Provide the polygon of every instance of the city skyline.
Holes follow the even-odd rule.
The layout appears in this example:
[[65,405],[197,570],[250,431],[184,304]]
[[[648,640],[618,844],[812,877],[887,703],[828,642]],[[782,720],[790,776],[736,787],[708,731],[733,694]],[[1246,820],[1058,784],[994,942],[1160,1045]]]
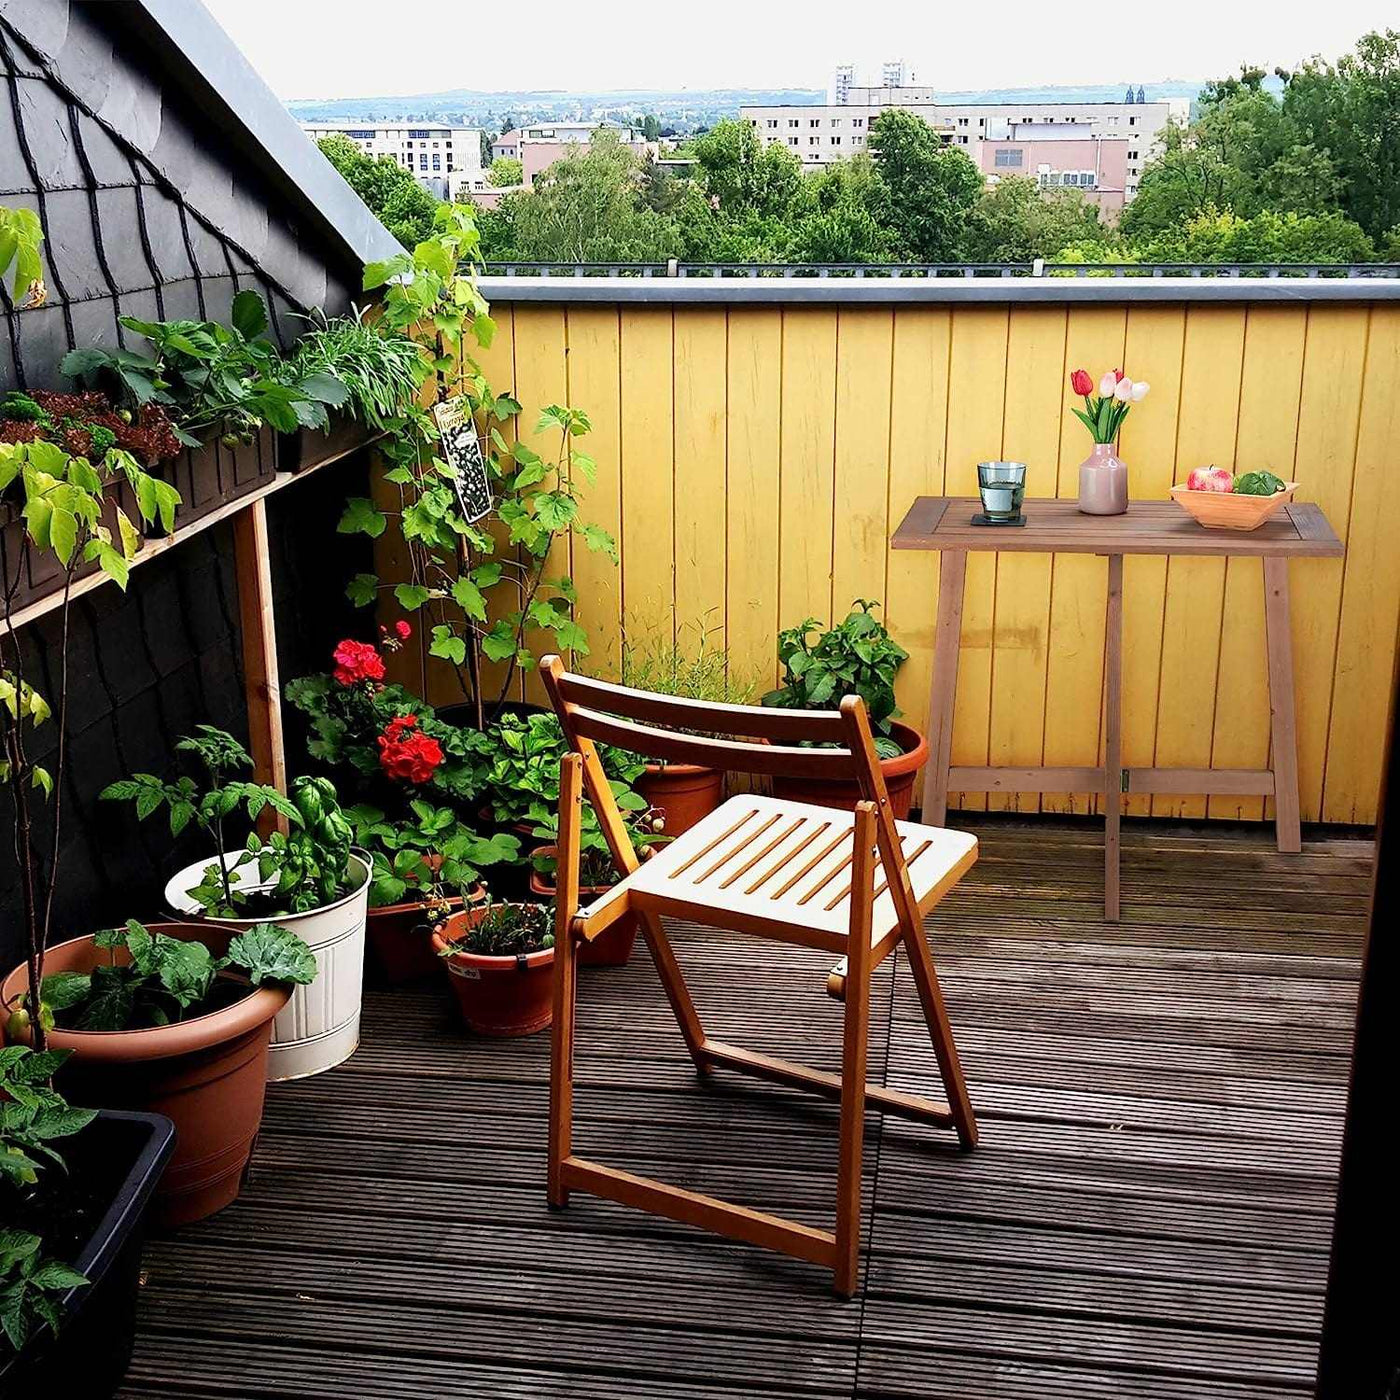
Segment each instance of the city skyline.
[[1332,60],[1395,15],[1390,0],[1339,0],[1325,9],[1269,10],[1256,3],[1224,8],[1201,0],[1180,0],[1168,12],[1059,10],[1047,24],[1043,9],[1015,4],[999,13],[996,40],[989,43],[983,14],[957,11],[932,17],[926,7],[900,4],[862,12],[859,34],[848,33],[849,7],[815,2],[801,26],[774,10],[715,0],[702,27],[643,23],[624,17],[610,27],[596,11],[540,0],[529,11],[531,39],[514,45],[497,41],[476,52],[465,29],[458,43],[428,43],[431,22],[442,22],[452,34],[452,6],[423,7],[422,19],[397,30],[386,23],[384,5],[370,0],[206,0],[209,9],[283,101],[424,94],[463,88],[484,91],[654,89],[826,88],[835,64],[850,61],[865,67],[893,57],[908,61],[922,83],[949,91],[1030,86],[1203,80],[1236,72],[1242,63],[1290,67],[1317,53]]

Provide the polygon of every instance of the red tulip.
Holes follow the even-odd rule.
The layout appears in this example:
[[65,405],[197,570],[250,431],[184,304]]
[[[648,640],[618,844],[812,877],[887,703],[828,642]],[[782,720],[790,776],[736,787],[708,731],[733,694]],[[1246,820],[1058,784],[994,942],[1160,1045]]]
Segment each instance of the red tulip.
[[1116,382],[1121,382],[1125,376],[1122,370],[1117,368],[1113,371]]
[[1083,369],[1076,369],[1071,376],[1071,386],[1074,394],[1087,398],[1093,391],[1093,382],[1088,372]]

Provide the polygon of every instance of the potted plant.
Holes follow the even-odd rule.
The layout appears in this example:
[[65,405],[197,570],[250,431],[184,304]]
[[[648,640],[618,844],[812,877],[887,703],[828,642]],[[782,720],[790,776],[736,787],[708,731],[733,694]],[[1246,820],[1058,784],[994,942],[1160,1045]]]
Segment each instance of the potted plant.
[[[591,803],[583,802],[581,809],[580,852],[580,896],[583,903],[591,902],[616,884],[620,877]],[[558,808],[537,803],[532,806],[533,836],[547,841],[531,853],[530,893],[552,902],[557,894],[558,838]],[[627,824],[628,833],[637,852],[668,838],[663,815],[648,806],[644,798],[619,783],[613,783],[617,804]],[[579,946],[578,960],[582,965],[620,966],[629,960],[639,924],[635,915],[625,915],[595,939]]]
[[1084,400],[1084,409],[1072,409],[1073,414],[1089,429],[1094,444],[1090,455],[1079,467],[1079,510],[1086,514],[1109,515],[1126,513],[1129,501],[1128,467],[1117,456],[1115,450],[1122,424],[1133,404],[1141,402],[1150,390],[1146,381],[1135,382],[1125,376],[1121,369],[1107,370],[1098,383],[1098,396],[1093,396],[1094,382],[1086,369],[1075,369],[1070,376],[1071,390]]
[[[272,919],[296,932],[311,949],[319,966],[315,994],[299,990],[275,1022],[268,1064],[271,1079],[280,1080],[322,1072],[347,1059],[358,1044],[367,902],[371,873],[369,856],[351,852],[352,829],[339,807],[334,786],[326,778],[300,777],[293,781],[290,800],[272,788],[234,776],[252,767],[250,755],[233,737],[210,726],[199,726],[199,734],[179,740],[177,750],[194,755],[205,771],[205,791],[186,775],[170,782],[146,773],[110,784],[101,795],[106,799],[134,801],[140,819],[164,807],[168,810],[171,833],[178,836],[192,822],[213,846],[214,854],[177,872],[165,886],[165,901],[180,917],[198,916],[235,931]],[[288,832],[274,830],[266,839],[252,832],[241,847],[230,847],[224,823],[241,812],[251,824],[270,809],[287,822]]]
[[534,903],[487,903],[452,914],[432,936],[433,947],[446,971],[464,1023],[475,1032],[492,1036],[524,1036],[546,1028],[552,1021],[553,915],[550,906]]
[[330,375],[344,385],[350,395],[344,405],[331,411],[326,428],[301,426],[294,435],[284,435],[279,456],[282,465],[295,472],[336,461],[385,434],[391,422],[402,417],[417,402],[419,391],[431,368],[421,347],[405,336],[379,327],[367,319],[367,308],[356,308],[354,314],[330,318],[315,310],[308,319],[311,327],[298,339],[290,358],[294,377],[303,380],[318,374]]
[[585,411],[559,402],[545,406],[535,425],[535,441],[547,433],[559,446],[543,454],[517,433],[512,444],[501,432],[521,411],[519,400],[492,387],[469,347],[490,347],[495,327],[475,279],[482,257],[472,209],[464,204],[442,204],[435,213],[433,233],[409,251],[365,267],[364,288],[383,288],[379,332],[416,341],[433,376],[428,389],[437,408],[452,398],[463,399],[464,426],[477,437],[487,496],[482,510],[466,508],[459,465],[449,459],[436,413],[416,402],[406,403],[397,418],[386,419],[387,435],[381,446],[390,498],[350,497],[338,528],[377,537],[392,523],[401,537],[406,577],[396,583],[368,573],[355,576],[346,592],[353,602],[367,606],[388,593],[405,612],[424,614],[428,653],[455,666],[474,729],[483,730],[504,712],[520,671],[535,665],[531,639],[544,636],[552,649],[587,655],[587,634],[573,614],[577,596],[572,580],[547,568],[572,541],[617,560],[615,542],[605,528],[583,520],[578,484],[596,476],[596,463],[576,442],[592,428]]
[[277,469],[276,432],[294,433],[302,426],[323,430],[329,426],[328,408],[346,405],[350,391],[335,375],[321,371],[301,373],[267,336],[269,321],[266,305],[258,293],[245,288],[234,296],[228,322],[181,320],[150,322],[128,315],[119,318],[123,327],[148,341],[151,354],[87,347],[70,351],[59,364],[62,374],[84,385],[108,386],[126,404],[140,406],[155,403],[167,408],[184,451],[174,464],[174,479],[184,501],[182,524],[273,479]]
[[[779,633],[779,659],[783,669],[782,685],[762,696],[762,704],[784,708],[817,710],[835,708],[844,696],[857,693],[866,701],[878,758],[896,818],[907,819],[911,811],[914,779],[928,757],[927,740],[912,726],[898,722],[894,690],[894,675],[909,655],[891,639],[885,627],[873,615],[874,601],[857,599],[841,625],[825,630],[813,617]],[[793,800],[851,809],[862,796],[856,783],[775,776],[773,782],[774,795]]]
[[396,983],[435,974],[437,958],[430,945],[431,930],[453,911],[488,897],[479,877],[482,868],[518,859],[520,839],[505,833],[483,838],[464,825],[453,810],[418,799],[409,801],[409,819],[393,820],[379,809],[363,804],[346,809],[357,846],[368,853],[372,863],[367,930],[369,946],[389,982]]
[[51,1078],[72,1052],[63,1049],[38,1052],[23,1044],[0,1049],[0,1220],[0,1395],[62,1395],[68,1400],[107,1400],[124,1378],[134,1338],[139,1268],[147,1207],[174,1144],[171,1121],[161,1116],[74,1108],[52,1087]]
[[[60,870],[62,812],[59,800],[67,769],[68,625],[73,580],[82,564],[93,562],[121,588],[126,586],[131,561],[140,545],[140,534],[120,506],[111,506],[103,491],[109,478],[119,473],[130,487],[140,518],[149,523],[160,517],[168,520],[172,497],[124,450],[109,446],[99,467],[53,442],[36,440],[18,443],[0,442],[0,494],[19,491],[26,548],[52,556],[61,571],[62,595],[58,609],[61,645],[49,660],[57,672],[57,695],[54,709],[30,681],[14,615],[23,557],[7,559],[0,587],[0,784],[12,803],[14,845],[21,897],[26,988],[37,988],[42,980]],[[53,801],[47,857],[36,831],[39,803]],[[56,718],[52,762],[38,761],[42,727]],[[45,1050],[46,1028],[42,1014],[31,1026],[36,1049]],[[27,1013],[12,1009],[13,1031],[27,1031]]]
[[485,784],[487,769],[498,748],[487,734],[441,721],[433,708],[398,685],[386,683],[386,658],[401,648],[412,635],[411,625],[401,619],[393,629],[381,627],[377,644],[346,637],[335,646],[331,671],[297,678],[286,685],[284,695],[309,720],[308,753],[336,771],[337,779],[359,800],[392,813],[402,811],[408,798],[421,797],[452,803],[461,813],[471,813]]
[[0,986],[0,996],[47,1024],[50,1048],[73,1053],[61,1074],[66,1089],[75,1099],[101,1107],[160,1112],[175,1123],[178,1143],[157,1195],[157,1216],[166,1225],[204,1218],[236,1198],[262,1116],[271,1026],[296,988],[308,985],[317,975],[317,960],[304,941],[286,927],[260,922],[242,931],[212,923],[144,927],[132,919],[125,926],[61,942],[48,950],[48,968],[37,1004],[27,990],[26,969],[16,967]]
[[[732,674],[725,650],[714,643],[719,628],[697,626],[698,641],[691,647],[681,638],[645,638],[639,642],[625,635],[622,644],[621,684],[630,688],[711,703],[742,705],[749,703],[757,686],[754,679]],[[643,771],[633,784],[645,801],[663,815],[666,833],[673,838],[684,833],[719,806],[723,797],[723,773],[702,765],[669,762],[648,757]]]

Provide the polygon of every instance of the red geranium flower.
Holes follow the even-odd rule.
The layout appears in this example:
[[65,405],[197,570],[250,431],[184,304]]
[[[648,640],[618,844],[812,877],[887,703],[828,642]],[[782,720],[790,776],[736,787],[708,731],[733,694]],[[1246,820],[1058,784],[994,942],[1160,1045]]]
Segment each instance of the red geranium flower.
[[363,681],[382,681],[385,675],[384,662],[373,645],[346,638],[338,644],[333,654],[335,664],[333,675],[336,682],[344,687]]
[[412,630],[410,624],[405,620],[400,619],[395,625],[395,629],[397,634],[400,639],[405,640],[410,636]]
[[428,782],[443,759],[443,752],[437,740],[417,730],[417,717],[411,714],[394,719],[377,739],[380,766],[388,777],[414,785]]

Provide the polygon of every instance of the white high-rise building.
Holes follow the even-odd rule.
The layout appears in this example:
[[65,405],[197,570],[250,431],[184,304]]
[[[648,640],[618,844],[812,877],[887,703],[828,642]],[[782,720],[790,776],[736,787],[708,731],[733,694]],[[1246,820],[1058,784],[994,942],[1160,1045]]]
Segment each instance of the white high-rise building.
[[835,66],[828,90],[828,105],[845,105],[859,101],[855,94],[873,89],[908,89],[915,83],[915,74],[904,59],[885,60],[879,67],[878,73],[870,71],[861,72],[855,63],[847,62]]
[[389,155],[437,197],[451,201],[487,186],[481,158],[481,130],[476,128],[437,125],[415,126],[403,121],[385,125],[302,122],[301,127],[313,141],[335,134],[343,135],[370,157]]

